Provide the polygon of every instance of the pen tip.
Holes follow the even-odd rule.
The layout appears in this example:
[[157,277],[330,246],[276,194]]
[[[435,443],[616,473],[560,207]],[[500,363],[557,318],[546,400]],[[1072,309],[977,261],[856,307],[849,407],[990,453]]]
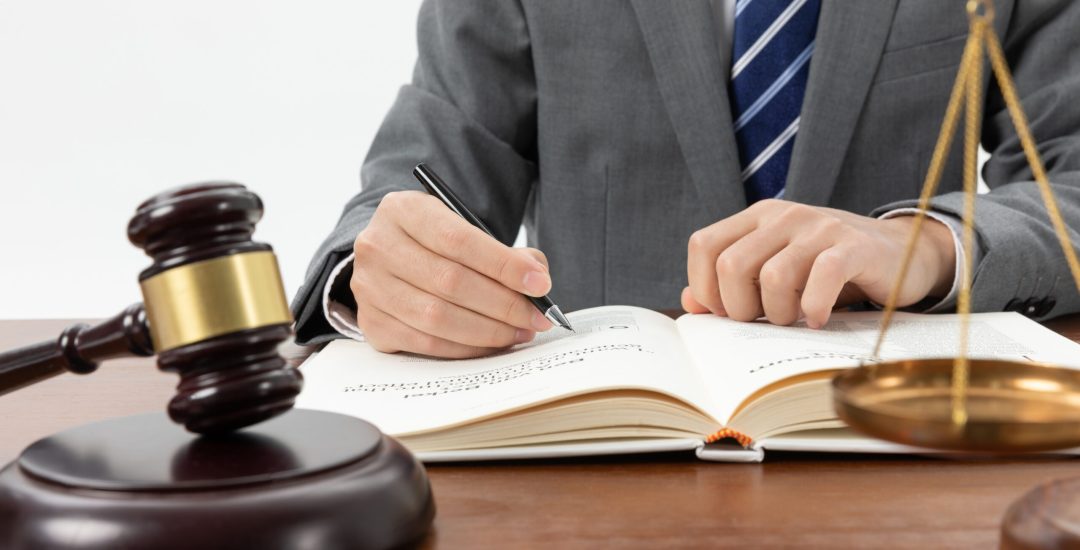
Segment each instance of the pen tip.
[[576,333],[565,316],[557,306],[551,307],[545,314],[553,323],[565,329]]

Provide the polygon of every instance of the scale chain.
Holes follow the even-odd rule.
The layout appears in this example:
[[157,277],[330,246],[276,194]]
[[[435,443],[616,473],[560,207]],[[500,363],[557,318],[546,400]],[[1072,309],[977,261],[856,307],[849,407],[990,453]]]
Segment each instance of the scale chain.
[[[970,31],[936,145],[933,153],[899,271],[885,305],[880,329],[871,358],[879,362],[884,339],[896,311],[899,294],[908,273],[918,239],[931,199],[936,193],[954,137],[961,107],[965,108],[965,132],[963,182],[964,197],[962,246],[964,250],[972,251],[974,243],[974,218],[977,172],[977,155],[982,117],[982,72],[984,48],[1030,167],[1077,288],[1080,293],[1080,266],[1047,176],[998,38],[990,25],[994,13],[992,0],[971,0],[966,4],[970,22]],[[953,423],[960,428],[966,424],[968,416],[966,402],[969,373],[968,353],[973,271],[973,258],[970,253],[965,255],[960,288],[957,301],[957,312],[960,317],[960,335],[958,355],[954,360],[951,392]]]

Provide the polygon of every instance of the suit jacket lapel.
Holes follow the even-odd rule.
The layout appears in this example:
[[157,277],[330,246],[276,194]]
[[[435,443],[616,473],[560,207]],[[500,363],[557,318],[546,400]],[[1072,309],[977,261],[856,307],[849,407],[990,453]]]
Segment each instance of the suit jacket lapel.
[[707,1],[687,1],[633,0],[633,5],[642,30],[659,88],[692,178],[705,207],[719,218],[742,209],[746,204],[729,106],[726,81],[720,59],[719,47],[730,48],[728,41],[721,41],[712,8]]
[[785,199],[816,205],[824,205],[828,203],[880,60],[898,0],[825,0],[822,5],[807,88],[785,189]]

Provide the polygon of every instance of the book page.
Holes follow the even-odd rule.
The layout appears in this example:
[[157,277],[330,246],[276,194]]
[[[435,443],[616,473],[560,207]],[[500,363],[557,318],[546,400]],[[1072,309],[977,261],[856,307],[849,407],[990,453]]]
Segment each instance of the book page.
[[608,306],[572,312],[568,316],[577,334],[556,328],[540,335],[536,340],[499,355],[471,360],[440,360],[408,354],[383,354],[361,342],[336,340],[302,366],[306,384],[296,403],[301,407],[350,414],[372,422],[388,434],[401,435],[448,427],[569,396],[611,389],[644,389],[665,393],[702,408],[708,396],[695,369],[690,364],[674,322],[662,314],[635,307]]
[[[869,359],[879,330],[881,312],[833,313],[826,327],[815,330],[800,322],[788,327],[772,325],[764,321],[746,323],[712,315],[684,315],[677,322],[691,358],[712,394],[709,414],[726,423],[737,406],[757,390],[777,381],[796,375],[815,371],[854,367]],[[969,357],[1048,362],[1076,367],[1080,358],[1080,346],[1016,312],[975,314],[971,316]],[[884,360],[911,358],[954,357],[958,352],[959,317],[954,315],[897,313],[887,334],[881,355]]]

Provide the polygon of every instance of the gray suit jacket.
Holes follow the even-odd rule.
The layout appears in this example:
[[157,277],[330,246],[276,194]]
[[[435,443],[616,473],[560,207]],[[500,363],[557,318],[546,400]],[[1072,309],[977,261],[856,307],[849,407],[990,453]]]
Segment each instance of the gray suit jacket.
[[[653,308],[677,308],[686,277],[687,239],[692,232],[746,207],[727,94],[724,42],[719,40],[716,15],[707,0],[426,0],[419,16],[419,56],[412,84],[404,86],[379,131],[361,172],[361,192],[349,201],[335,230],[317,252],[294,304],[299,342],[318,341],[333,334],[322,315],[320,299],[330,268],[346,255],[386,192],[420,188],[409,172],[419,160],[433,165],[503,242],[510,243],[524,221],[531,245],[543,249],[550,259],[555,299],[566,311],[603,304],[633,304]],[[969,26],[963,2],[934,0],[824,0],[803,108],[784,198],[866,214],[912,204],[921,189]],[[996,86],[988,82],[982,142],[992,156],[983,173],[993,191],[977,200],[977,231],[984,255],[975,274],[973,308],[985,311],[1002,310],[1031,298],[1042,317],[1080,310],[1080,301]],[[1080,2],[1069,0],[998,0],[995,27],[1002,40],[1067,223],[1080,228],[1080,14]],[[933,208],[958,216],[961,210],[961,144],[958,138]]]

